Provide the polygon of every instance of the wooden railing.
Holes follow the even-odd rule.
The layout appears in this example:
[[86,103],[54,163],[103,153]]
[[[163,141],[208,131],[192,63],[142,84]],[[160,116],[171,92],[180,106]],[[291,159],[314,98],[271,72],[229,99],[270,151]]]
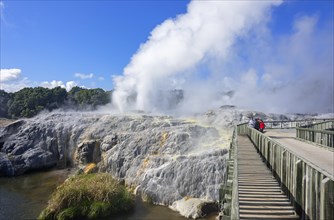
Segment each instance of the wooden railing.
[[296,136],[299,140],[300,139],[312,142],[326,146],[332,148],[334,148],[334,131],[319,130],[303,128],[297,128],[296,131]]
[[265,160],[270,169],[281,184],[282,188],[286,193],[302,219],[333,219],[334,213],[334,209],[333,205],[334,201],[334,176],[328,173],[300,156],[296,155],[287,149],[282,145],[254,129],[249,128],[246,124],[240,124],[237,129],[239,134],[244,135],[248,135],[251,140]]
[[314,123],[325,122],[332,119],[309,119],[305,120],[291,120],[273,121],[264,121],[266,128],[271,128],[275,129],[282,128],[292,128],[303,127],[312,126]]
[[299,139],[308,141],[323,145],[334,149],[334,120],[329,120],[331,121],[327,121],[319,123],[308,125],[303,126],[299,128],[296,128],[296,137]]
[[235,128],[232,136],[232,140],[230,144],[229,155],[229,159],[227,162],[227,177],[224,183],[221,188],[220,193],[221,215],[224,220],[230,220],[239,219],[239,215],[238,180],[238,175],[237,152],[238,147],[237,144],[237,129]]
[[299,127],[305,128],[317,130],[334,130],[334,120],[332,119],[328,120],[326,120],[326,121],[314,124],[313,124],[302,126]]

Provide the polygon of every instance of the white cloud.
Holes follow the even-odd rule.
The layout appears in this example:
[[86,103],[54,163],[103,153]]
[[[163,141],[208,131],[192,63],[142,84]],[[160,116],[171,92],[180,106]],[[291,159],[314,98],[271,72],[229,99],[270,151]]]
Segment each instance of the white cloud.
[[4,82],[18,79],[20,77],[21,73],[21,69],[13,68],[11,69],[1,69],[0,72],[0,78],[1,82]]
[[54,80],[50,82],[46,81],[43,82],[39,85],[42,87],[48,88],[50,89],[60,86],[58,87],[64,88],[68,91],[69,91],[74,87],[79,85],[77,83],[73,81],[69,81],[65,83],[61,81],[58,81]]
[[93,78],[94,74],[92,73],[89,74],[75,73],[74,76],[81,79],[89,79]]
[[26,77],[22,78],[20,78],[16,80],[13,80],[5,82],[1,82],[0,85],[0,89],[5,90],[7,92],[15,92],[20,90],[26,87],[30,87],[31,85],[31,84],[30,80]]
[[106,79],[103,77],[98,77],[98,80],[102,81]]
[[0,72],[0,89],[4,90],[8,92],[15,92],[24,88],[25,87],[29,87],[31,83],[29,79],[26,77],[22,77],[21,72],[22,72],[21,69],[15,68],[11,68],[13,69],[1,69]]
[[69,91],[74,87],[79,85],[75,82],[73,81],[69,81],[67,82],[66,83],[66,90]]
[[64,87],[64,83],[62,81],[58,81],[54,80],[50,82],[46,81],[42,82],[40,85],[41,87],[50,88],[50,89],[53,88],[58,87],[56,86]]
[[13,68],[11,69],[1,69],[0,72],[1,79],[0,84],[0,89],[2,89],[8,92],[15,92],[20,90],[26,87],[33,87],[38,85],[47,88],[54,88],[58,86],[62,88],[64,88],[68,91],[72,89],[74,87],[79,85],[77,83],[73,81],[69,81],[65,83],[62,81],[58,81],[54,80],[50,82],[46,81],[45,81],[41,83],[37,83],[37,82],[33,83],[26,77],[22,77],[21,73],[21,69]]

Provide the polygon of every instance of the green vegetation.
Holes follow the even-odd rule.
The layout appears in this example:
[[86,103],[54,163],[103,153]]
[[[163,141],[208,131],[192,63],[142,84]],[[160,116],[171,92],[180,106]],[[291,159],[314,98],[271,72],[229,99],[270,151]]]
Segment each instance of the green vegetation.
[[108,104],[106,103],[110,102],[111,92],[106,92],[103,90],[99,88],[95,89],[85,89],[78,87],[73,87],[69,92],[69,101],[76,106],[80,108],[84,108],[91,107],[95,108],[96,106],[101,105]]
[[45,110],[51,111],[62,107],[67,108],[72,108],[76,110],[85,109],[94,109],[100,105],[104,105],[110,102],[111,96],[111,92],[100,89],[86,89],[78,87],[73,88],[68,93],[64,88],[58,87],[51,89],[40,87],[33,88],[26,88],[14,93],[8,93],[0,89],[0,117],[8,118],[31,117],[37,115],[40,111]]
[[0,90],[0,117],[8,118],[9,117],[8,112],[8,108],[7,104],[12,98],[12,94],[10,93],[5,92],[4,90]]
[[53,89],[49,89],[41,87],[37,87],[35,88],[25,88],[13,94],[13,98],[7,102],[8,110],[8,115],[12,117],[31,117],[35,115],[39,112],[43,110],[52,110],[58,108],[65,102],[67,95],[66,90],[59,87]]
[[59,220],[72,219],[92,219],[103,218],[115,214],[131,210],[134,206],[134,199],[130,192],[122,185],[112,178],[110,174],[102,173],[96,173],[94,174],[83,174],[72,177],[59,186],[51,196],[47,208],[43,210],[38,218],[41,219],[55,219]]

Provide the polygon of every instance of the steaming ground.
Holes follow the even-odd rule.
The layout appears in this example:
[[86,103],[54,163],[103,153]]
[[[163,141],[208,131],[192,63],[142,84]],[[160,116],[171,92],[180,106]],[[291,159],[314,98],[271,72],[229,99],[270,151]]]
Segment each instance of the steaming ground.
[[[41,114],[31,119],[21,119],[5,127],[0,127],[0,175],[10,176],[23,174],[31,171],[54,167],[64,168],[68,166],[82,167],[89,163],[96,163],[100,172],[108,172],[116,178],[124,181],[126,185],[145,200],[162,205],[167,205],[189,217],[197,217],[203,214],[200,210],[191,208],[195,204],[209,204],[219,199],[219,189],[226,177],[226,159],[233,125],[248,120],[248,116],[260,117],[267,120],[278,120],[289,119],[289,116],[241,110],[232,106],[224,106],[195,116],[184,118],[179,118],[163,115],[154,115],[138,113],[116,115],[97,112],[54,112]],[[306,117],[303,115],[294,115],[293,117]]]
[[[227,132],[209,125],[203,126],[199,124],[194,120],[182,120],[167,116],[156,116],[134,113],[130,115],[115,115],[92,112],[56,112],[45,114],[41,114],[31,119],[22,119],[0,130],[0,142],[2,146],[0,153],[0,174],[8,176],[17,175],[36,170],[54,167],[65,167],[69,165],[80,167],[92,162],[96,163],[100,172],[108,172],[118,179],[123,180],[128,187],[134,190],[137,195],[141,196],[144,200],[163,205],[171,205],[176,201],[185,197],[200,198],[206,201],[218,201],[220,183],[225,179],[225,162],[227,154],[228,138]],[[199,215],[199,210],[190,215]]]
[[[93,162],[97,164],[100,172],[107,172],[124,181],[126,185],[145,200],[158,204],[171,206],[185,215],[199,216],[198,210],[187,212],[192,208],[179,201],[187,202],[189,197],[202,201],[217,201],[220,185],[225,179],[227,150],[231,136],[231,128],[234,124],[247,121],[249,116],[260,117],[265,120],[296,119],[305,115],[290,115],[266,114],[262,112],[306,112],[333,113],[333,29],[328,26],[321,28],[317,25],[318,19],[317,15],[305,15],[297,17],[291,23],[291,34],[275,38],[271,35],[270,24],[272,12],[284,2],[278,1],[190,1],[187,13],[165,21],[154,29],[148,39],[138,50],[124,70],[123,75],[114,78],[115,90],[113,94],[113,106],[117,106],[117,114],[110,114],[110,108],[105,109],[101,108],[99,112],[56,112],[39,115],[31,119],[23,119],[0,129],[0,174],[9,176],[22,174],[30,171],[53,167],[80,166]],[[248,111],[230,106],[218,107],[222,105],[237,105],[244,109],[252,109],[257,111]]]
[[[168,19],[153,29],[146,42],[142,44],[124,69],[123,75],[114,77],[114,86],[113,103],[122,112],[127,112],[133,110],[168,114],[172,111],[178,114],[200,113],[213,108],[217,108],[223,104],[235,105],[245,109],[250,109],[267,112],[333,113],[334,100],[333,57],[333,24],[319,25],[320,14],[306,14],[296,15],[294,20],[290,21],[291,31],[284,35],[273,35],[271,28],[272,16],[276,9],[287,3],[280,1],[191,1],[188,6],[187,13],[179,15],[172,19]],[[170,105],[170,91],[180,90],[184,92],[182,101],[177,105]]]

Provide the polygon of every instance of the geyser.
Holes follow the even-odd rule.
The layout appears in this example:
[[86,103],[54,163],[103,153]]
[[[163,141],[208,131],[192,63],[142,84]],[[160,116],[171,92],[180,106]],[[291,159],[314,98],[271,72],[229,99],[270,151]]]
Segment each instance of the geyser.
[[[281,5],[282,1],[191,1],[188,5],[187,12],[177,16],[173,19],[168,19],[154,28],[146,42],[142,44],[124,69],[123,75],[114,77],[114,84],[113,103],[122,112],[133,110],[142,110],[147,112],[168,113],[172,110],[179,113],[187,113],[200,112],[223,105],[234,105],[244,108],[272,112],[333,112],[333,40],[333,29],[320,26],[316,15],[308,15],[296,17],[294,21],[290,21],[292,28],[288,34],[274,36],[271,31],[271,16],[277,6]],[[170,92],[177,90],[183,91],[182,100],[171,105]],[[305,94],[309,94],[307,99],[301,99]],[[253,100],[260,100],[261,106],[257,103]]]

